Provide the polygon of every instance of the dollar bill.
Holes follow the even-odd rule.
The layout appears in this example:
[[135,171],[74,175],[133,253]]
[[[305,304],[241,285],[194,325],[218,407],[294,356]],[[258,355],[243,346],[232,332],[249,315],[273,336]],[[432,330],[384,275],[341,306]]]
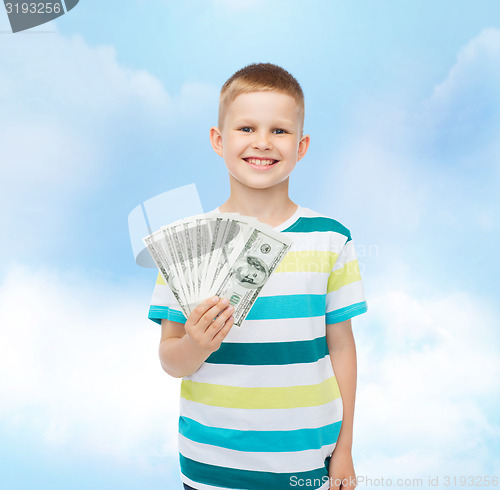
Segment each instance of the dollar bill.
[[217,213],[213,212],[179,220],[164,227],[143,239],[167,284],[172,291],[187,319],[195,307],[206,299],[214,295],[227,298],[234,307],[234,325],[239,327],[247,316],[267,281],[293,244],[291,239],[252,217],[243,216],[236,213]]
[[[191,285],[187,274],[186,267],[185,252],[178,235],[177,229],[180,224],[175,224],[168,227],[163,227],[162,230],[164,237],[164,244],[169,253],[171,261],[173,275],[175,273],[175,281],[179,286],[183,296],[185,304],[188,306],[191,300]],[[188,310],[190,310],[189,305]]]
[[170,288],[174,296],[178,302],[186,318],[191,314],[185,295],[182,290],[181,285],[175,273],[173,273],[172,266],[173,262],[172,258],[168,256],[169,252],[164,246],[163,236],[163,230],[160,230],[144,238],[144,241],[152,257],[159,269],[165,282]]
[[271,235],[268,230],[254,229],[235,260],[231,265],[229,272],[225,275],[220,277],[216,287],[216,295],[229,299],[230,304],[234,306],[234,325],[240,326],[255,302],[260,292],[269,278],[286,254],[291,246],[291,240],[282,235],[278,237]]

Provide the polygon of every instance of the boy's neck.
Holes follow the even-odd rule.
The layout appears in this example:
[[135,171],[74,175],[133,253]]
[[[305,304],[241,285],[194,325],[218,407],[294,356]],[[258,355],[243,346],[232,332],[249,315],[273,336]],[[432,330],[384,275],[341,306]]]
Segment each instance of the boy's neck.
[[232,189],[231,195],[227,201],[219,207],[220,212],[233,212],[248,216],[256,217],[260,221],[273,227],[280,225],[292,216],[297,209],[297,205],[289,197],[287,192],[276,192],[276,189],[247,189],[238,189],[237,193]]

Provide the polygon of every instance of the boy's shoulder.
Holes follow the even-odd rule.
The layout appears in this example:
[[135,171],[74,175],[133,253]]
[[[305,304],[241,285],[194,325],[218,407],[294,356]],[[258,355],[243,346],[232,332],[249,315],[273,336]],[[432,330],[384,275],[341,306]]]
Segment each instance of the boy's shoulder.
[[314,231],[323,232],[334,232],[345,236],[347,240],[351,240],[351,230],[338,220],[328,215],[316,211],[306,207],[300,206],[300,217],[285,231],[296,232],[310,232]]

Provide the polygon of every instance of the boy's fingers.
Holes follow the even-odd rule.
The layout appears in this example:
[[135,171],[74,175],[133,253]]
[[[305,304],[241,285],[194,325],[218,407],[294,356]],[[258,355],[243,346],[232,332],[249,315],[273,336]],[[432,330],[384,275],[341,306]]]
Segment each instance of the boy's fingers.
[[220,313],[216,320],[213,321],[211,325],[209,325],[206,331],[209,332],[212,337],[214,337],[216,333],[220,330],[226,321],[232,314],[234,311],[234,306],[228,306],[225,310]]
[[214,296],[204,301],[194,308],[189,316],[189,319],[192,324],[197,324],[209,308],[216,304],[219,300],[218,296]]
[[204,330],[207,330],[210,326],[216,319],[221,312],[228,306],[229,301],[226,298],[222,299],[215,305],[203,314],[199,322],[199,323],[203,323]]
[[215,334],[212,340],[217,342],[219,344],[222,342],[229,332],[233,325],[234,321],[234,316],[231,315],[230,317],[226,319],[224,324],[222,326]]

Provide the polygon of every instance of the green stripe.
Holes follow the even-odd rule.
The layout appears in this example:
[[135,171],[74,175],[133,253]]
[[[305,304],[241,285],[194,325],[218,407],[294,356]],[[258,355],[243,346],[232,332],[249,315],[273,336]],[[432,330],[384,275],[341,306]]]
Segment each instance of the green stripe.
[[166,283],[161,273],[162,272],[158,272],[156,283],[157,284],[162,285],[166,285]]
[[343,235],[347,237],[347,241],[351,240],[351,231],[339,222],[331,218],[323,217],[300,217],[296,222],[281,232],[307,233],[310,232],[335,232]]
[[258,297],[250,310],[246,319],[252,320],[273,319],[298,318],[305,318],[321,316],[325,315],[325,310],[326,294],[299,294],[295,295],[283,295],[264,297]]
[[336,378],[333,376],[320,383],[307,385],[268,387],[244,387],[197,382],[184,378],[181,383],[181,397],[187,400],[212,406],[247,409],[284,409],[302,407],[320,406],[339,398],[340,392]]
[[[317,489],[328,480],[328,463],[330,458],[326,458],[324,467],[303,472],[283,473],[265,472],[230,468],[212,465],[195,461],[179,454],[181,471],[187,477],[194,482],[221,487],[238,489],[255,490],[271,489],[276,490],[289,490],[294,487],[298,488]],[[299,487],[298,483],[292,484],[300,481],[309,483],[307,487]]]
[[333,291],[336,291],[345,286],[352,283],[357,281],[361,281],[359,266],[358,260],[356,259],[347,263],[341,268],[332,271],[329,277],[327,287],[327,294]]
[[303,272],[330,273],[332,270],[338,258],[338,253],[329,251],[303,250],[301,251],[289,251],[284,257],[273,273]]
[[316,449],[320,449],[324,446],[336,443],[341,427],[341,421],[316,428],[308,428],[292,430],[239,430],[206,426],[190,418],[181,416],[179,420],[179,432],[185,437],[198,443],[221,447],[233,450],[252,452],[277,452],[300,451]]
[[239,343],[223,342],[218,350],[214,352],[207,358],[205,362],[215,364],[261,365],[279,365],[316,362],[329,354],[326,337],[322,336],[311,340],[282,342],[271,342]]

